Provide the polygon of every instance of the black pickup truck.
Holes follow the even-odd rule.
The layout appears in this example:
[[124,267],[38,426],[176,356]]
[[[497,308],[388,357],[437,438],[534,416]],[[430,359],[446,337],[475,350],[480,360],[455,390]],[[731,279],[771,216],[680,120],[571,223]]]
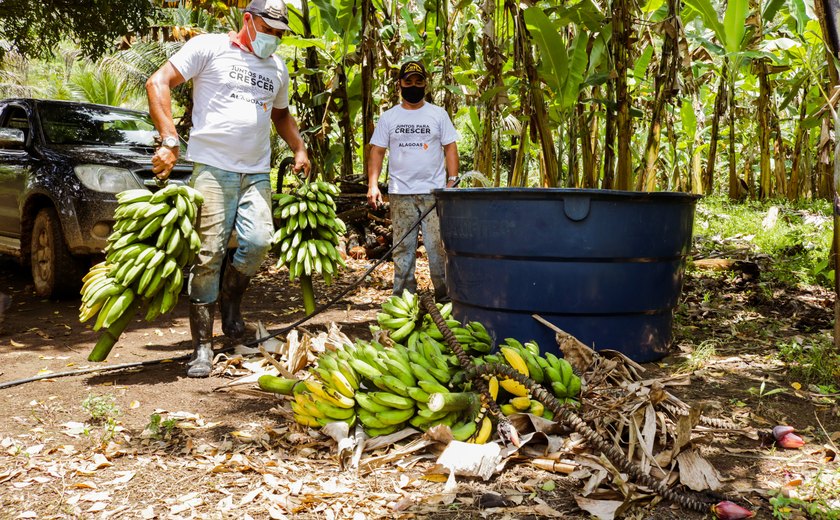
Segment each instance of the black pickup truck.
[[[69,296],[80,287],[80,280],[94,258],[101,255],[114,222],[113,215],[117,205],[115,194],[123,190],[146,187],[155,191],[155,179],[150,167],[156,132],[147,113],[100,105],[31,99],[0,99],[0,254],[12,255],[31,267],[35,291],[45,297]],[[171,182],[188,182],[192,165],[183,161],[171,174]]]

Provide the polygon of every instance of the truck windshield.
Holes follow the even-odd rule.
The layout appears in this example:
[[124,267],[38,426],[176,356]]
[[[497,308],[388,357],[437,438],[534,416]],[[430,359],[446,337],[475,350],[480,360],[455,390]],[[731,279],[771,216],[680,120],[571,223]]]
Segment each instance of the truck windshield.
[[144,113],[118,109],[118,108],[64,104],[43,103],[38,105],[38,111],[46,141],[50,144],[61,145],[147,146],[154,146],[154,138],[157,133],[148,115]]

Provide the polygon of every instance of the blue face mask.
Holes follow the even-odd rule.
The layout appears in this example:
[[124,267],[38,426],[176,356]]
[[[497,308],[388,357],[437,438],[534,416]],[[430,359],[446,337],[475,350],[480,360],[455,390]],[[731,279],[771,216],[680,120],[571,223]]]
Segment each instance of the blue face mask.
[[277,49],[279,45],[279,41],[277,37],[257,31],[255,23],[252,18],[252,23],[256,36],[251,38],[251,46],[255,55],[261,58],[266,58],[272,55]]

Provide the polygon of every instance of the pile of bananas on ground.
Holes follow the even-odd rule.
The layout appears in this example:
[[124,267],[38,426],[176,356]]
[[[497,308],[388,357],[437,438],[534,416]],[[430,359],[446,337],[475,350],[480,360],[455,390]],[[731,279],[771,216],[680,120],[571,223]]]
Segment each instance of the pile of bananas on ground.
[[[115,213],[115,227],[108,239],[105,261],[94,266],[83,279],[80,319],[83,323],[97,315],[93,330],[107,329],[102,339],[104,343],[115,342],[137,310],[145,305],[147,309],[145,318],[148,322],[172,310],[176,304],[183,284],[183,268],[192,262],[202,243],[194,227],[198,206],[203,203],[203,195],[189,186],[169,184],[155,193],[145,189],[128,190],[117,194],[118,207]],[[103,361],[113,343],[102,354],[99,342],[91,355],[91,361]]]
[[[436,340],[442,340],[443,336],[431,319],[430,315],[426,314],[420,319],[420,310],[419,297],[408,291],[404,291],[402,295],[393,295],[382,304],[381,312],[377,314],[377,322],[381,328],[387,330],[392,341],[399,343],[405,341],[408,346],[414,345],[420,337],[425,334]],[[463,326],[459,321],[451,319],[452,303],[437,304],[439,311],[465,352],[475,355],[485,354],[492,350],[492,339],[483,325],[479,322],[469,322]]]
[[278,267],[284,265],[288,267],[291,281],[303,275],[309,276],[313,273],[321,274],[327,284],[331,283],[332,276],[337,270],[338,266],[345,267],[344,261],[337,250],[339,236],[345,233],[346,228],[343,222],[336,217],[333,197],[341,193],[335,185],[322,181],[314,181],[303,184],[291,193],[273,195],[277,205],[273,216],[281,221],[274,236],[275,250],[279,256]]
[[[495,428],[482,396],[475,391],[449,348],[431,335],[420,317],[415,294],[404,293],[402,297],[391,297],[383,305],[378,320],[381,326],[391,332],[392,346],[358,340],[355,344],[321,354],[311,372],[312,377],[301,381],[263,375],[258,384],[265,390],[292,396],[292,415],[302,425],[317,427],[336,421],[344,421],[351,425],[359,421],[370,436],[390,434],[409,425],[422,430],[441,424],[449,426],[456,440],[479,443],[487,442]],[[558,398],[572,404],[580,389],[580,381],[567,362],[548,353],[543,357],[534,341],[524,345],[513,339],[507,339],[499,354],[473,355],[476,364],[491,363],[506,364],[551,388]],[[506,414],[526,412],[552,419],[552,413],[536,400],[532,400],[528,389],[514,380],[493,378],[488,383],[491,397],[499,403]],[[436,304],[449,325],[467,341],[480,342],[475,338],[488,334],[482,325],[475,322],[466,327],[450,316],[451,304]],[[395,317],[395,307],[409,316]],[[408,324],[420,322],[421,326],[417,331]],[[398,320],[406,318],[415,320],[403,323]],[[488,350],[493,347],[488,335]]]
[[488,440],[493,430],[493,425],[477,393],[459,390],[452,382],[457,369],[442,345],[427,336],[416,342],[412,349],[400,344],[388,348],[376,342],[357,341],[354,345],[321,354],[316,365],[311,371],[313,377],[300,381],[284,379],[268,375],[261,376],[259,383],[261,389],[294,396],[291,405],[294,419],[302,425],[317,427],[336,421],[345,421],[352,425],[359,421],[370,436],[386,435],[397,431],[408,425],[423,430],[438,424],[448,424],[456,440],[484,443]]

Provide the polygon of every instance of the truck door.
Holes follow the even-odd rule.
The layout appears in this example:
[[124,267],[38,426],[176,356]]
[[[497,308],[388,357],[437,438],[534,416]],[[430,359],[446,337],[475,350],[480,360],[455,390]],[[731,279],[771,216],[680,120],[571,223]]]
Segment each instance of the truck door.
[[28,176],[34,163],[30,153],[33,136],[31,130],[30,112],[20,105],[16,104],[7,104],[0,107],[0,128],[21,130],[24,137],[24,143],[15,143],[6,141],[0,142],[0,250],[10,253],[17,254],[20,248],[22,198]]

